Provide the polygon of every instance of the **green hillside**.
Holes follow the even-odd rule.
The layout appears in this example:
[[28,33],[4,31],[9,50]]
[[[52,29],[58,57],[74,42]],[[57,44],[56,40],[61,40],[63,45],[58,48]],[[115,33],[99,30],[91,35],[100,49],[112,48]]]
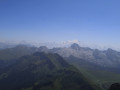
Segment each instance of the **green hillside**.
[[101,67],[100,67],[91,63],[85,62],[85,60],[83,60],[73,57],[69,58],[67,58],[67,60],[70,64],[74,66],[78,69],[79,69],[82,74],[89,80],[91,84],[101,87],[101,90],[107,90],[110,86],[111,84],[115,83],[119,83],[120,81],[120,73],[109,71],[111,70]]
[[4,68],[3,72],[1,72],[0,77],[0,90],[94,90],[92,86],[88,83],[87,79],[84,78],[82,74],[79,73],[77,69],[67,63],[62,57],[57,54],[53,54],[49,53],[50,54],[40,53],[34,53],[33,55],[29,55],[19,58],[16,63],[11,66],[7,67],[9,68]]

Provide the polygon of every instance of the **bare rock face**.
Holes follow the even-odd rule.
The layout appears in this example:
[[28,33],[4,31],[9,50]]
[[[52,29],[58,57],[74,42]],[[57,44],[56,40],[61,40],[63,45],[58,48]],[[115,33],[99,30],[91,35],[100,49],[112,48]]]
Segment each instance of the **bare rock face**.
[[108,90],[120,90],[120,83],[114,83],[116,84],[112,84]]
[[91,49],[87,47],[81,47],[77,44],[75,43],[70,46],[71,47],[65,48],[61,48],[51,49],[52,54],[53,53],[57,53],[63,57],[68,58],[71,56],[74,56],[75,57],[91,63],[93,63],[100,66],[105,67],[120,68],[119,65],[120,67],[120,52],[113,50],[109,48],[108,50],[104,50],[104,51],[96,49]]
[[80,50],[82,48],[77,44],[75,43],[71,45],[71,48],[76,50]]

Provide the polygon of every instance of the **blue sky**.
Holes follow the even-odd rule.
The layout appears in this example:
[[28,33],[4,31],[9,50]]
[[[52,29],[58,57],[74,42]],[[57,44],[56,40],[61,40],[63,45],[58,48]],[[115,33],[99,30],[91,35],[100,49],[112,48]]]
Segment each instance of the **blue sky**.
[[89,43],[114,46],[120,48],[120,0],[0,0],[0,40],[3,41],[20,41],[24,40],[30,42],[49,42],[47,41],[55,42],[71,40],[78,40],[85,43]]

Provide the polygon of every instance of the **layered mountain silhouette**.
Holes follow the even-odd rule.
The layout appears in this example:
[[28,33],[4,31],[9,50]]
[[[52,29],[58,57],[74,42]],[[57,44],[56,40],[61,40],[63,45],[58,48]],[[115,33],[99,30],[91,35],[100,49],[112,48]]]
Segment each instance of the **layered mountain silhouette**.
[[1,72],[0,77],[0,90],[95,90],[88,82],[80,72],[74,67],[68,64],[62,57],[57,54],[54,54],[50,53],[46,54],[41,52],[38,52],[31,55],[27,55],[20,58],[16,61],[13,65],[3,69]]
[[72,47],[64,48],[58,48],[48,49],[48,48],[44,46],[38,47],[40,48],[34,47],[30,47],[23,45],[19,45],[14,48],[12,48],[0,50],[0,61],[3,60],[14,60],[22,56],[27,55],[34,54],[32,53],[38,52],[42,52],[49,53],[49,52],[53,53],[57,53],[63,57],[66,58],[73,56],[77,58],[79,58],[85,61],[96,64],[103,67],[111,67],[118,68],[120,63],[120,52],[110,49],[102,51],[97,49],[91,49],[87,47],[80,47],[77,43],[76,45],[75,43],[70,46]]
[[64,48],[54,49],[53,52],[57,53],[64,57],[68,57],[73,56],[77,58],[83,59],[85,61],[96,64],[103,67],[119,67],[120,61],[120,52],[118,52],[114,50],[110,49],[102,51],[97,49],[91,49],[87,47],[81,47],[77,44],[72,44],[71,47],[67,48]]
[[[120,82],[120,52],[110,49],[102,51],[102,50],[87,48],[89,47],[81,47],[77,44],[75,43],[68,47],[64,47],[49,49],[45,46],[42,46],[38,48],[36,47],[29,47],[25,45],[19,45],[13,48],[4,49],[0,50],[0,73],[6,70],[9,70],[5,68],[10,68],[19,66],[23,67],[22,65],[18,65],[18,61],[20,64],[23,60],[23,57],[27,59],[28,61],[28,57],[34,58],[33,57],[36,51],[37,52],[44,52],[43,57],[44,55],[44,54],[48,57],[50,53],[54,53],[53,55],[57,53],[57,55],[58,55],[64,59],[64,61],[63,62],[60,58],[61,63],[60,65],[56,65],[56,66],[60,66],[61,64],[66,62],[68,64],[72,65],[78,69],[79,69],[82,74],[86,78],[94,85],[94,84],[103,88],[99,90],[105,90],[109,88],[112,83],[115,83]],[[55,64],[50,64],[50,66],[48,65],[49,68],[51,68],[51,69],[47,69],[43,70],[44,72],[45,70],[49,71],[55,66],[53,65]],[[26,62],[24,62],[23,63],[24,66],[32,66],[33,65],[29,65],[26,60]],[[2,74],[2,76],[7,76],[6,74]],[[55,58],[51,58],[52,61]],[[20,71],[18,70],[13,70],[16,71]],[[21,57],[22,57],[22,59],[20,59]],[[15,66],[16,64],[17,66]],[[26,68],[28,67],[24,67]],[[19,69],[21,70],[23,69]],[[39,54],[38,55],[39,57]],[[25,63],[27,64],[24,64]]]

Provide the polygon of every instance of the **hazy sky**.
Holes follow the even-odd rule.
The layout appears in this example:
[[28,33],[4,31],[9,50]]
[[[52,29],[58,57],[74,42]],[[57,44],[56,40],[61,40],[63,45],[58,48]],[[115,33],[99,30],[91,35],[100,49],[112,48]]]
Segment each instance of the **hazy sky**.
[[0,40],[3,41],[9,41],[7,40],[14,41],[20,41],[24,40],[30,42],[56,41],[78,40],[82,42],[88,43],[92,43],[120,47],[120,0],[0,0]]

